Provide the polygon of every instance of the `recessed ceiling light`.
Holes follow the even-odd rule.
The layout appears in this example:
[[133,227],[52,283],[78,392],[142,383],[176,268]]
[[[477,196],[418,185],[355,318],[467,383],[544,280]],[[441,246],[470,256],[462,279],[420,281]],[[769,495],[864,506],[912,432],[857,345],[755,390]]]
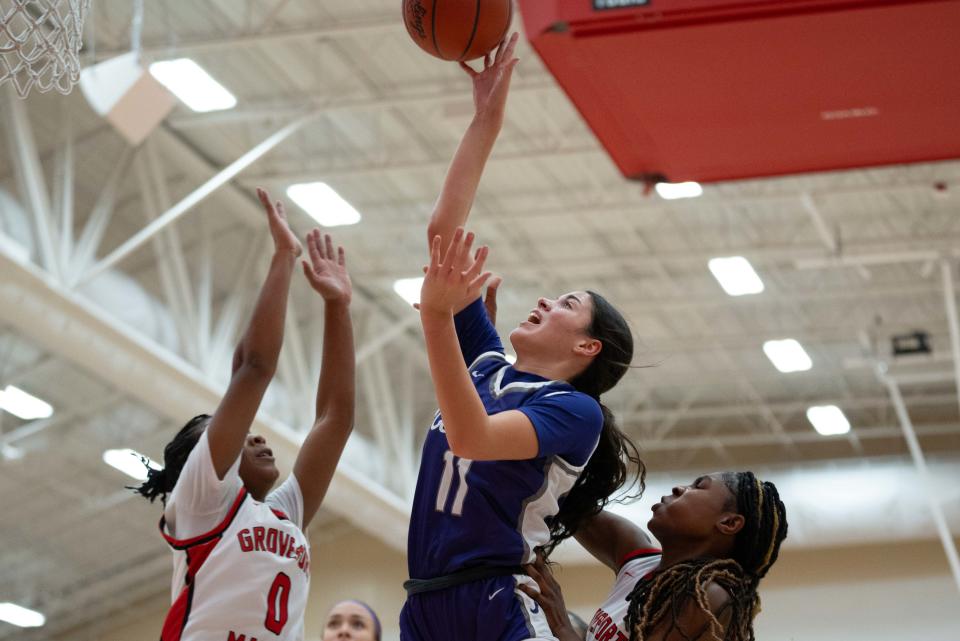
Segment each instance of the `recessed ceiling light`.
[[812,360],[799,342],[794,339],[784,339],[766,341],[763,346],[763,350],[769,359],[780,372],[787,373],[810,370],[812,366]]
[[669,183],[661,182],[655,185],[655,189],[660,197],[666,200],[670,200],[699,197],[703,192],[702,186],[696,182]]
[[8,385],[4,390],[0,391],[0,408],[24,420],[30,420],[48,418],[53,415],[53,409],[50,404],[12,385]]
[[181,58],[151,63],[149,69],[150,73],[179,99],[195,112],[206,112],[234,108],[238,102],[235,97],[192,59]]
[[146,468],[143,463],[143,459],[147,458],[147,464],[151,468],[157,470],[163,469],[160,464],[150,459],[131,449],[126,448],[124,449],[114,449],[106,450],[102,456],[104,462],[118,470],[139,481],[146,481],[148,476]]
[[286,193],[290,199],[321,225],[325,227],[330,227],[357,224],[361,219],[361,215],[354,207],[327,184],[322,182],[296,184],[289,186]]
[[711,259],[708,263],[709,269],[726,293],[731,296],[737,296],[760,293],[765,289],[762,281],[748,260],[740,255],[731,257],[720,257]]
[[393,287],[394,291],[409,304],[412,305],[419,302],[420,294],[424,278],[422,277],[399,279],[394,282]]
[[840,435],[850,432],[850,423],[840,408],[834,405],[828,405],[826,406],[813,406],[808,408],[806,413],[807,417],[818,433],[822,435]]
[[8,602],[4,602],[0,604],[0,619],[18,627],[42,627],[45,623],[45,616],[39,612]]

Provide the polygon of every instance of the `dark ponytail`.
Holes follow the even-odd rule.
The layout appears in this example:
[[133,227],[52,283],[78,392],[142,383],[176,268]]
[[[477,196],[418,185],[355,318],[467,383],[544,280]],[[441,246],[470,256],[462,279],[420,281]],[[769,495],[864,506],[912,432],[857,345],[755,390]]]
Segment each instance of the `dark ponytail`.
[[[201,414],[191,419],[164,448],[164,467],[160,471],[147,466],[148,479],[133,490],[153,503],[158,496],[165,505],[167,495],[173,490],[181,471],[190,453],[198,441],[202,431],[198,426],[205,427],[211,416],[206,414]],[[143,460],[145,467],[147,461]]]
[[636,497],[643,493],[646,470],[637,448],[620,429],[612,412],[600,402],[600,396],[614,387],[628,370],[633,357],[633,337],[626,320],[604,297],[592,291],[587,291],[593,301],[591,322],[585,331],[589,336],[600,341],[603,347],[588,367],[570,382],[576,389],[596,399],[603,413],[603,424],[597,448],[571,490],[564,499],[558,514],[550,522],[550,540],[543,548],[547,557],[561,541],[575,534],[582,523],[602,510],[616,491],[625,486],[630,487],[637,483]]

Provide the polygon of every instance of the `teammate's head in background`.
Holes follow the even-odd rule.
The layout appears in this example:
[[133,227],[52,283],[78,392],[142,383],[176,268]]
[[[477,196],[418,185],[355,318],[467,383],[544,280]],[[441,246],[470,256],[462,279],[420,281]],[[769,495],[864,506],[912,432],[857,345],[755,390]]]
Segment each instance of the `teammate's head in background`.
[[540,298],[536,309],[509,336],[517,355],[517,368],[524,369],[525,365],[547,363],[576,389],[596,399],[603,411],[604,423],[596,450],[571,491],[566,497],[556,518],[551,525],[551,541],[544,549],[548,555],[560,541],[572,535],[585,519],[598,513],[609,500],[610,496],[622,487],[636,483],[642,492],[645,469],[634,444],[621,432],[611,411],[600,402],[600,397],[615,386],[629,369],[633,356],[633,340],[630,328],[622,314],[600,294],[589,290],[571,292],[556,299]]
[[[147,467],[148,479],[136,491],[152,502],[158,497],[164,502],[176,484],[182,469],[190,453],[209,424],[211,415],[201,414],[191,419],[164,448],[164,467],[160,471]],[[267,446],[263,437],[256,435],[247,435],[241,457],[238,473],[246,489],[256,500],[263,500],[276,481],[279,475],[272,452]]]
[[773,483],[760,481],[752,472],[730,472],[698,477],[691,485],[674,487],[671,494],[655,505],[648,527],[661,543],[666,555],[681,553],[686,560],[668,566],[654,574],[649,581],[640,581],[629,597],[628,627],[633,631],[633,640],[645,639],[661,626],[677,625],[676,614],[684,609],[684,598],[704,609],[704,619],[719,627],[718,618],[705,606],[710,600],[706,589],[713,583],[726,593],[723,609],[730,612],[724,639],[731,641],[753,640],[752,622],[759,609],[758,584],[778,558],[781,543],[786,537],[788,527],[785,508]]
[[365,603],[355,600],[346,600],[338,603],[333,606],[327,615],[322,641],[381,641],[381,624],[375,612]]

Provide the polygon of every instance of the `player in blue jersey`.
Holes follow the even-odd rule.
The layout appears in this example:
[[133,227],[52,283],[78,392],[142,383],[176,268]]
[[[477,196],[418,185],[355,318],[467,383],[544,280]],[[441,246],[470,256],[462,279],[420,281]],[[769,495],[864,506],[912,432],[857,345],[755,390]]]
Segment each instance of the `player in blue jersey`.
[[550,549],[575,531],[583,520],[599,511],[612,493],[630,480],[629,459],[642,480],[642,466],[634,448],[616,426],[613,416],[598,400],[627,372],[633,353],[632,335],[624,319],[604,298],[590,291],[574,291],[554,299],[541,297],[529,315],[509,336],[518,360],[513,367],[507,362],[501,341],[478,293],[488,275],[482,271],[487,248],[472,256],[473,235],[463,231],[485,162],[501,127],[517,35],[486,59],[482,73],[467,69],[473,79],[476,114],[452,162],[428,229],[431,257],[421,294],[420,311],[431,372],[439,407],[424,444],[408,539],[408,599],[401,614],[402,641],[517,641],[527,639],[554,639],[541,608],[516,586],[532,582],[519,567],[534,560],[536,548]]

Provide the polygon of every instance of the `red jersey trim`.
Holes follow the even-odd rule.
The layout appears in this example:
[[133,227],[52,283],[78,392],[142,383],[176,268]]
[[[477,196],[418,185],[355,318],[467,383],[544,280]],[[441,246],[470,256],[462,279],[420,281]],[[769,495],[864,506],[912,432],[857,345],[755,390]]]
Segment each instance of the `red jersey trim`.
[[223,538],[219,534],[203,544],[184,549],[187,559],[188,566],[184,587],[177,599],[169,611],[164,623],[161,635],[161,641],[180,641],[187,625],[192,606],[196,575],[210,554]]
[[276,517],[282,520],[285,520],[290,521],[289,517],[282,511],[275,508],[271,508],[271,510]]
[[619,569],[622,569],[625,564],[633,560],[654,556],[662,555],[662,550],[653,548],[639,548],[641,549],[634,550],[624,555],[619,564]]
[[248,495],[246,488],[241,488],[237,497],[222,522],[209,532],[189,539],[176,539],[167,534],[165,530],[165,517],[161,517],[159,524],[161,534],[168,544],[175,549],[184,549],[198,545],[209,541],[220,536],[232,522],[236,516],[243,502]]

